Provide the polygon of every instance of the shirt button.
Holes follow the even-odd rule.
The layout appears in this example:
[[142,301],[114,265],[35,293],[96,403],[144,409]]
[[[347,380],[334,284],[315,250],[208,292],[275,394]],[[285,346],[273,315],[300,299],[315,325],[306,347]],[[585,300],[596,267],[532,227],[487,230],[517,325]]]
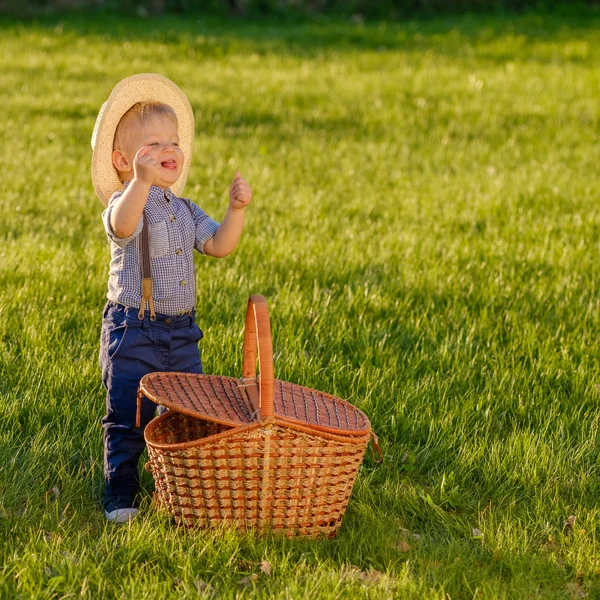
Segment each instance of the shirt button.
[[175,252],[177,255],[181,255],[183,251],[182,250],[181,248],[177,248]]
[[187,281],[185,280],[181,280],[180,282],[180,286],[185,286],[187,285]]
[[170,222],[174,222],[176,219],[177,218],[173,215],[170,215],[169,220],[170,218]]

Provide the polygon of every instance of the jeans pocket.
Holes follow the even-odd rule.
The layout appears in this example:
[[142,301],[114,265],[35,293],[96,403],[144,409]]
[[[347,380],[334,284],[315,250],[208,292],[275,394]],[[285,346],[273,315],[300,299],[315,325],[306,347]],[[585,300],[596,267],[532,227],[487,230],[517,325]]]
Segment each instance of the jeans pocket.
[[110,360],[114,359],[122,348],[128,332],[128,326],[125,324],[121,324],[107,330],[106,346],[107,350],[107,355]]
[[190,338],[193,342],[198,343],[203,337],[203,333],[199,326],[194,322],[190,327]]

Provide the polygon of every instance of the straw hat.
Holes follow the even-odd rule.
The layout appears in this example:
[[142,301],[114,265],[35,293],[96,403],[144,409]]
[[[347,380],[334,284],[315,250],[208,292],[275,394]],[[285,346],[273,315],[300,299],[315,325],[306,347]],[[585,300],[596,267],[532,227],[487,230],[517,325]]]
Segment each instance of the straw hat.
[[134,105],[139,102],[157,101],[171,106],[177,115],[178,123],[179,144],[184,154],[185,159],[181,175],[171,189],[178,197],[183,191],[189,171],[193,146],[194,128],[194,118],[191,106],[187,98],[180,88],[167,78],[157,74],[137,74],[124,79],[115,86],[108,99],[103,105],[97,118],[92,136],[92,179],[95,190],[101,202],[106,206],[113,193],[121,189],[123,185],[112,162],[113,143],[117,126],[123,115]]

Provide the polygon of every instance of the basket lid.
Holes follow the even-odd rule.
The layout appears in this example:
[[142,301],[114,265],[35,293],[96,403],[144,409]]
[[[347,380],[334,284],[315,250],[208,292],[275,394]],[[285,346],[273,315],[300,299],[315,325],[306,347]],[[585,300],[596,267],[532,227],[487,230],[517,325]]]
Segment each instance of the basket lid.
[[277,380],[274,380],[274,413],[288,421],[311,426],[318,429],[339,434],[357,435],[371,432],[371,425],[369,420],[363,412],[348,402],[332,395],[299,385]]
[[[252,405],[252,395],[258,393],[258,387],[255,381],[243,381],[232,377],[202,375],[176,372],[156,372],[144,376],[140,383],[140,392],[154,402],[175,411],[194,417],[231,426],[240,426],[252,423],[259,419]],[[274,415],[290,422],[311,426],[321,430],[342,434],[363,434],[370,431],[370,422],[364,413],[349,403],[334,396],[299,385],[274,379]]]
[[220,376],[212,376],[175,372],[156,372],[144,376],[140,383],[140,392],[154,402],[175,411],[194,417],[232,426],[238,426],[252,423],[256,420],[245,396],[239,379]]

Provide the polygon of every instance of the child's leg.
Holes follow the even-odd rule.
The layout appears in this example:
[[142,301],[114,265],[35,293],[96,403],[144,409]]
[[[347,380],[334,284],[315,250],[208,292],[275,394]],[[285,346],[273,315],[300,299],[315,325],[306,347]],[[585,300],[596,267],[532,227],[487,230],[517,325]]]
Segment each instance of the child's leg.
[[138,463],[145,446],[143,435],[144,428],[153,418],[156,406],[145,398],[142,407],[141,428],[135,427],[137,404],[137,392],[139,380],[133,381],[117,377],[111,377],[107,393],[107,412],[102,421],[104,432],[104,467],[105,479],[104,508],[109,512],[118,508],[127,508],[136,506],[136,497],[139,491],[139,474]]
[[[165,332],[163,328],[156,331],[157,340],[161,340],[163,352],[167,353],[168,357],[168,369],[164,368],[160,370],[167,370],[175,372],[186,372],[190,373],[203,374],[203,369],[198,344],[203,334],[193,317],[178,317],[174,322],[175,325],[170,332]],[[163,414],[167,409],[162,406],[158,406],[158,413]]]
[[105,510],[110,511],[119,508],[127,508],[135,506],[139,485],[138,462],[145,445],[142,431],[154,415],[156,405],[147,399],[143,399],[140,429],[135,427],[139,381],[145,374],[158,371],[174,371],[202,373],[202,366],[198,346],[202,333],[191,316],[160,318],[155,322],[137,320],[137,311],[109,306],[104,315],[100,355],[104,384],[107,390],[107,413],[102,421],[104,432],[104,465],[106,485],[104,500]]
[[169,370],[176,372],[184,372],[202,374],[203,370],[198,344],[204,335],[201,330],[195,322],[193,316],[187,316],[178,318],[170,334],[169,347]]
[[107,390],[106,401],[107,412],[102,421],[104,432],[104,467],[105,481],[104,508],[109,512],[118,508],[129,508],[135,506],[139,485],[138,461],[144,448],[143,429],[154,416],[156,405],[145,398],[142,406],[141,427],[135,427],[139,381],[146,374],[157,370],[152,334],[148,325],[125,311],[114,306],[107,309],[103,323],[100,358],[104,386]]

